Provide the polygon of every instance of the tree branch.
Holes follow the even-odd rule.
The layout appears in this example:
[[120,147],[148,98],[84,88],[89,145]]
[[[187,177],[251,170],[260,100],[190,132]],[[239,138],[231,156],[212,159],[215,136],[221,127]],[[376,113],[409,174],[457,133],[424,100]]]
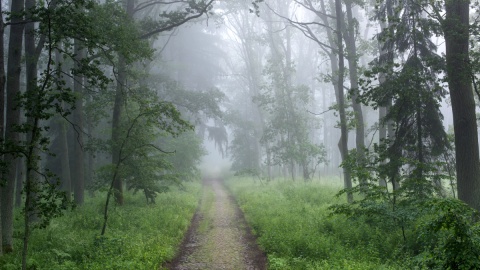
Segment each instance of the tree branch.
[[139,4],[134,10],[133,13],[135,13],[144,9],[151,6],[158,5],[165,5],[179,3],[187,3],[187,2],[183,0],[171,1],[162,1],[156,0],[158,1],[153,0],[151,1]]
[[204,7],[197,12],[200,12],[196,14],[191,16],[186,17],[178,22],[158,28],[142,35],[138,38],[142,39],[145,39],[150,37],[158,33],[164,32],[166,31],[170,31],[179,26],[189,21],[200,17],[204,14],[207,13],[212,4],[215,0],[211,0],[207,3],[206,3]]

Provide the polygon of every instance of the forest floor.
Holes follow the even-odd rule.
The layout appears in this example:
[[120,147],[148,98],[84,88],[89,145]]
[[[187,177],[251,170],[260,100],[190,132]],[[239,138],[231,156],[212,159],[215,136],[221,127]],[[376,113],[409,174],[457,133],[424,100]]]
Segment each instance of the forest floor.
[[200,206],[193,218],[192,223],[181,246],[179,253],[175,259],[166,267],[173,270],[218,269],[235,269],[261,270],[266,269],[267,260],[265,255],[258,247],[241,211],[233,198],[226,189],[221,179],[215,178],[204,179],[203,194]]

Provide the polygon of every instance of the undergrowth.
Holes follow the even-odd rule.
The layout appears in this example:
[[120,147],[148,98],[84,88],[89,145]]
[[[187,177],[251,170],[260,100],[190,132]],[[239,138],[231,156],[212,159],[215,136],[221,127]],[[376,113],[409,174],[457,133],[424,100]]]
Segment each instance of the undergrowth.
[[[173,189],[169,192],[160,194],[156,199],[156,204],[146,204],[144,196],[139,193],[135,195],[130,194],[125,196],[125,205],[121,207],[112,207],[110,214],[106,235],[100,238],[105,194],[98,194],[93,198],[87,199],[84,205],[60,218],[54,219],[46,229],[36,230],[32,234],[30,242],[30,255],[28,263],[30,269],[46,269],[50,270],[61,269],[87,269],[92,270],[99,269],[157,269],[165,262],[173,258],[194,213],[200,196],[200,183],[186,183],[185,190]],[[0,269],[18,269],[21,264],[21,231],[14,231],[15,243],[15,252],[0,257]],[[21,228],[20,220],[16,219],[15,228]]]
[[409,256],[396,244],[402,241],[401,233],[394,231],[388,234],[377,229],[360,220],[354,220],[338,215],[332,216],[329,206],[343,202],[343,198],[335,198],[335,194],[340,190],[341,186],[315,182],[296,182],[281,180],[277,180],[264,184],[254,183],[253,179],[233,177],[227,181],[228,188],[233,192],[253,231],[261,248],[267,253],[270,269],[403,269],[408,264]]

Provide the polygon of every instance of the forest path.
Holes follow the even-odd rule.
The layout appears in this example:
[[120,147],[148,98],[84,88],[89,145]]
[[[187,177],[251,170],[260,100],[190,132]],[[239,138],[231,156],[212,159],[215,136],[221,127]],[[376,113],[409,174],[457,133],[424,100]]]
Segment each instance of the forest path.
[[248,228],[242,213],[232,197],[226,189],[221,179],[215,178],[204,179],[203,194],[200,207],[194,217],[190,228],[182,244],[180,252],[177,257],[168,268],[178,270],[215,269],[230,269],[234,270],[247,269],[252,270],[257,269],[261,270],[266,269],[266,258],[255,243],[255,239]]

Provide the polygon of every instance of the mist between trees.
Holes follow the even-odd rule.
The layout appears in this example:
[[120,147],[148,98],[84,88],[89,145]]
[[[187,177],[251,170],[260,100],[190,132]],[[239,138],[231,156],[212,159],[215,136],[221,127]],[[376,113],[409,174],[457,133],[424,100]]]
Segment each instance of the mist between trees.
[[[477,76],[480,70],[478,41],[478,3],[474,1],[386,0],[382,1],[324,0],[254,0],[219,1],[209,0],[178,1],[4,0],[0,3],[2,9],[0,62],[1,192],[1,252],[11,253],[14,246],[14,231],[21,229],[23,253],[22,268],[27,269],[29,236],[36,230],[47,227],[50,221],[84,202],[87,196],[103,196],[102,225],[98,233],[102,237],[108,231],[109,205],[123,206],[126,192],[143,192],[147,204],[154,204],[157,195],[183,183],[201,177],[198,166],[206,151],[203,142],[210,140],[237,175],[251,176],[266,184],[279,178],[308,182],[331,174],[343,178],[345,204],[337,204],[331,211],[353,217],[374,216],[403,231],[404,241],[416,220],[437,214],[445,218],[425,229],[425,233],[436,235],[438,241],[420,248],[435,260],[426,264],[456,268],[468,259],[470,270],[480,265],[480,260],[473,252],[480,250],[477,212],[480,208],[480,168],[476,109],[480,94],[477,85]],[[438,236],[443,228],[465,243],[464,247],[448,246],[450,238]],[[23,228],[13,228],[15,208],[22,210]],[[442,244],[452,253],[435,253]],[[467,236],[459,232],[472,229]]]

